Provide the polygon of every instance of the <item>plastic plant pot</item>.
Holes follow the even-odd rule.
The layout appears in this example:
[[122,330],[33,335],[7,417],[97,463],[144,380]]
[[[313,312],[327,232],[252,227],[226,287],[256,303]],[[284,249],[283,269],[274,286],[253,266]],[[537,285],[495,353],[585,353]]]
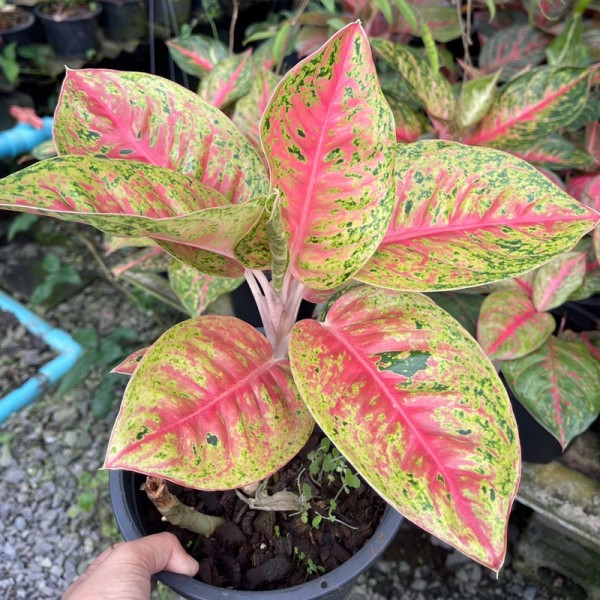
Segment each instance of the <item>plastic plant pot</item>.
[[[157,579],[188,600],[346,600],[360,574],[367,570],[369,566],[381,556],[393,539],[403,520],[402,516],[388,505],[380,524],[374,534],[357,553],[344,563],[329,573],[301,585],[270,591],[241,591],[216,587],[186,576],[165,572],[158,573]],[[138,539],[150,533],[146,515],[149,502],[139,488],[145,477],[128,471],[113,470],[109,475],[110,494],[116,521],[125,540]]]

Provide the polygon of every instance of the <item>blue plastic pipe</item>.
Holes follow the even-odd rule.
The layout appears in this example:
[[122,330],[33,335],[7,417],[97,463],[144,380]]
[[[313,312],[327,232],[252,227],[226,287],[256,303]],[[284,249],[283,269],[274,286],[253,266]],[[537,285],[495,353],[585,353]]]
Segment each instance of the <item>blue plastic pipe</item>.
[[0,159],[9,158],[14,158],[32,150],[39,144],[50,139],[52,136],[53,117],[42,117],[43,128],[37,129],[28,124],[23,123],[19,123],[12,128],[4,131],[0,133]]
[[0,290],[0,310],[11,312],[30,332],[43,339],[46,344],[58,352],[58,356],[40,368],[37,374],[20,387],[12,391],[0,399],[0,424],[10,415],[30,403],[49,387],[58,382],[75,364],[83,353],[82,347],[78,344],[64,331],[49,325],[22,305]]

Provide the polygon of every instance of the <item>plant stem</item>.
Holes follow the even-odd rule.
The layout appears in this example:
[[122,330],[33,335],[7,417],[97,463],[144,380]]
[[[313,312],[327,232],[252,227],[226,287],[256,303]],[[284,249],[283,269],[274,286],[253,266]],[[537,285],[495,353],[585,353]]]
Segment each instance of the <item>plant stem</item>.
[[198,534],[208,537],[212,535],[218,527],[225,522],[223,518],[206,515],[197,511],[193,508],[180,502],[178,498],[169,492],[165,479],[151,476],[148,476],[146,482],[141,486],[141,490],[145,491],[148,497],[161,514],[164,520]]
[[235,29],[238,17],[239,7],[238,0],[233,0],[233,5],[232,16],[230,24],[229,33],[229,51],[232,55],[234,51],[234,43]]

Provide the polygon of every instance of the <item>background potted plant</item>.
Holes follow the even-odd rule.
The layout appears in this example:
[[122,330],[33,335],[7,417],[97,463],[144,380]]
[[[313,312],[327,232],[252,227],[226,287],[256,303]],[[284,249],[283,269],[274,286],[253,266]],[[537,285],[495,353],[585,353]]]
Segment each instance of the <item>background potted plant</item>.
[[13,4],[9,4],[4,0],[0,0],[0,50],[4,49],[4,47],[13,42],[20,44],[25,44],[30,43],[31,39],[30,31],[33,26],[35,21],[35,17],[23,9]]
[[[269,178],[259,156],[220,112],[195,95],[167,81],[148,75],[97,70],[69,71],[56,115],[55,139],[60,156],[12,175],[0,183],[1,207],[89,223],[117,236],[148,236],[177,259],[208,274],[247,278],[263,320],[266,336],[234,317],[206,316],[179,323],[122,369],[132,373],[107,453],[106,467],[128,469],[201,489],[235,489],[270,476],[297,454],[316,423],[359,473],[388,502],[415,523],[496,572],[504,561],[507,519],[519,479],[519,446],[514,419],[504,387],[482,349],[454,319],[421,293],[484,284],[525,272],[571,249],[598,221],[597,214],[566,194],[526,162],[497,150],[437,140],[398,145],[391,111],[382,94],[366,36],[357,22],[346,27],[283,77],[261,120],[261,136],[270,171]],[[301,298],[332,295],[318,320],[295,321]]]
[[42,23],[47,40],[55,54],[62,59],[68,59],[79,60],[92,58],[100,48],[98,33],[98,18],[102,9],[101,4],[97,2],[89,2],[85,0],[58,0],[44,3],[36,6],[35,13],[37,17]]

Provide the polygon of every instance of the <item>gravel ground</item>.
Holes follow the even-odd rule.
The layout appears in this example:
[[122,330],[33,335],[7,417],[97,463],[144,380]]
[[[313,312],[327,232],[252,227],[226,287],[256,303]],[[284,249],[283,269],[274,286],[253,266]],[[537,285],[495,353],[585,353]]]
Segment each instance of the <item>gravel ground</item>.
[[[4,500],[0,505],[0,599],[59,599],[64,590],[101,550],[120,538],[110,510],[106,472],[99,471],[115,411],[104,420],[94,419],[90,406],[102,373],[93,372],[79,387],[62,397],[50,392],[0,425],[0,485]],[[383,559],[359,579],[350,600],[445,600],[465,598],[487,599],[495,598],[537,600],[570,597],[553,594],[513,570],[509,559],[498,580],[483,568],[407,522]],[[151,314],[138,311],[105,281],[96,279],[82,292],[44,314],[46,319],[68,331],[91,324],[101,332],[107,332],[117,325],[130,327],[151,342],[164,327]],[[512,552],[520,531],[518,523],[511,526],[509,541]],[[154,597],[163,599],[173,596],[160,587]]]

